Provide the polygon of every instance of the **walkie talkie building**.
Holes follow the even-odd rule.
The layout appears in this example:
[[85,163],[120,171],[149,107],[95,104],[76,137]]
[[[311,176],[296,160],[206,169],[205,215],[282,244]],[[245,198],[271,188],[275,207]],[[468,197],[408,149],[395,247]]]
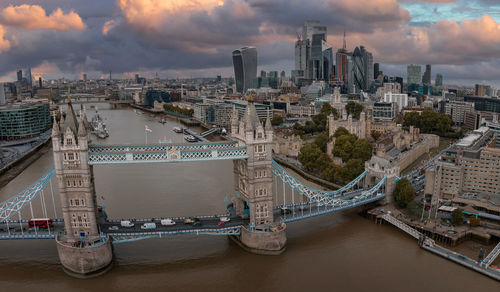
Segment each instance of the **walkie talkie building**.
[[236,91],[240,93],[245,93],[247,89],[251,87],[253,78],[257,77],[257,49],[254,47],[245,47],[241,49],[233,51],[232,55],[233,57],[233,64],[235,73]]

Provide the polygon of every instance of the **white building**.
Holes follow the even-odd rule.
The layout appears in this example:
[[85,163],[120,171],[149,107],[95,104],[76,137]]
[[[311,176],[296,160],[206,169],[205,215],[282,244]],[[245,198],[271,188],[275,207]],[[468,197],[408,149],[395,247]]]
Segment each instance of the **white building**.
[[384,94],[384,102],[388,102],[390,103],[394,102],[397,103],[398,107],[398,113],[401,112],[401,111],[403,108],[408,106],[408,95],[406,94],[395,94],[391,92],[389,92]]

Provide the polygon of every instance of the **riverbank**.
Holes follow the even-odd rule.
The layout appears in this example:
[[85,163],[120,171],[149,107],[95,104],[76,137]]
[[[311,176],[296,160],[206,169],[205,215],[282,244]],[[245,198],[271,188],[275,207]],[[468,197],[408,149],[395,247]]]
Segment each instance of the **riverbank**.
[[21,157],[12,162],[0,170],[0,189],[6,185],[13,179],[18,175],[32,163],[49,151],[52,147],[51,142],[51,137],[48,140],[41,144],[35,147]]

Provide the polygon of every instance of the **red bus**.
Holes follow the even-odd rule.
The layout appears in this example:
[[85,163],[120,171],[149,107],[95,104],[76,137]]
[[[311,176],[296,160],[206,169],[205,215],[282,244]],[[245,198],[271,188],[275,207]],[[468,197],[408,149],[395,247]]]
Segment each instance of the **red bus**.
[[28,223],[29,228],[32,228],[37,227],[38,229],[42,229],[53,228],[53,223],[51,218],[33,218],[29,220]]

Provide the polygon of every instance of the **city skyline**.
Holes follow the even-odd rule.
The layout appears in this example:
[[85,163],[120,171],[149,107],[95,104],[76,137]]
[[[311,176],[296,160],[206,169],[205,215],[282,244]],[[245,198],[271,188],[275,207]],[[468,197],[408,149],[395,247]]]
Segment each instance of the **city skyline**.
[[468,1],[408,1],[385,0],[345,3],[337,0],[286,4],[288,14],[278,17],[271,17],[285,5],[279,1],[205,1],[201,4],[196,1],[144,1],[130,0],[110,1],[103,4],[98,1],[86,1],[83,5],[77,1],[14,1],[0,5],[0,81],[15,81],[17,69],[31,67],[33,78],[82,78],[85,72],[89,78],[107,77],[110,70],[116,78],[132,78],[136,73],[148,77],[158,72],[161,78],[233,76],[231,52],[244,46],[256,46],[259,52],[259,70],[285,70],[288,76],[294,68],[294,42],[303,21],[317,19],[328,28],[328,39],[334,51],[342,47],[343,31],[347,30],[347,49],[352,51],[356,46],[365,46],[373,55],[374,62],[380,63],[380,70],[386,74],[406,77],[406,66],[411,63],[423,65],[431,64],[434,72],[440,72],[445,78],[447,84],[468,85],[483,83],[498,87],[500,81],[493,79],[500,74],[500,33],[499,4],[484,0]]

